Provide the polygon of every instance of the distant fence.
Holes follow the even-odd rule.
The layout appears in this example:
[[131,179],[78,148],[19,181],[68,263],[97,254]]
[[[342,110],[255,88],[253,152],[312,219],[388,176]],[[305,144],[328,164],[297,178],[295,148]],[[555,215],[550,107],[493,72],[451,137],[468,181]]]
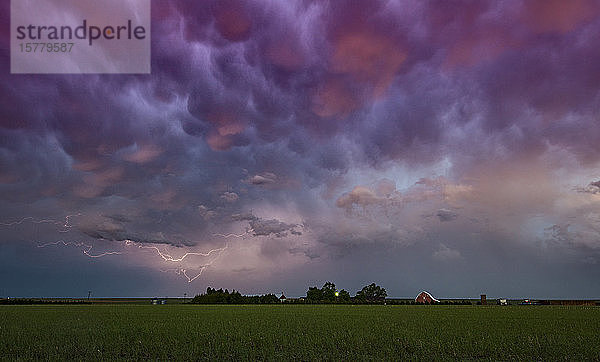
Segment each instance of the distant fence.
[[554,305],[571,306],[575,306],[579,305],[584,306],[593,306],[600,305],[600,301],[592,300],[540,300],[539,303],[541,305]]

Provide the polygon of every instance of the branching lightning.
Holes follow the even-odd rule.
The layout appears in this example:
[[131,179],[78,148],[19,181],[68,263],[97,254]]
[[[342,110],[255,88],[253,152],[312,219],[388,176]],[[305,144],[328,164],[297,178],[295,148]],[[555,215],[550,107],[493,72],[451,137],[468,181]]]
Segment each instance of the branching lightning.
[[[125,240],[125,246],[136,246],[140,249],[147,249],[155,251],[165,262],[181,262],[189,256],[210,257],[213,253],[218,255],[208,263],[199,266],[198,272],[191,276],[187,274],[189,270],[181,267],[162,270],[160,272],[173,272],[179,275],[183,275],[188,280],[189,284],[202,275],[205,269],[212,265],[228,247],[227,242],[223,247],[210,250],[207,252],[187,252],[179,257],[174,257],[165,250],[161,251],[158,247],[145,245],[129,240]],[[219,237],[228,238],[232,237],[241,238],[252,232],[252,228],[241,234],[224,234],[216,233],[212,236]]]
[[187,274],[187,270],[183,268],[177,268],[162,270],[164,269],[159,270],[162,272],[172,272],[178,275],[183,276],[187,279],[188,283],[190,283],[202,275],[203,271],[211,264],[209,264],[201,266],[200,270],[196,275],[191,277]]
[[164,261],[171,262],[179,262],[183,261],[186,257],[191,256],[202,256],[206,257],[211,255],[213,253],[217,252],[221,252],[227,249],[227,244],[221,248],[213,249],[205,253],[197,252],[187,252],[182,256],[178,258],[173,257],[165,251],[161,252],[159,248],[154,246],[149,246],[134,242],[130,240],[126,240],[124,245],[129,246],[134,245],[141,249],[150,249],[155,251]]
[[89,245],[82,242],[66,242],[62,240],[59,241],[46,243],[37,245],[38,248],[43,248],[48,246],[57,245],[62,245],[67,246],[72,245],[78,247],[84,247],[83,254],[91,258],[98,258],[109,255],[118,255],[122,254],[121,252],[113,251],[100,253],[95,255],[90,253],[93,247],[92,245]]
[[[213,249],[206,252],[186,252],[182,255],[178,257],[173,255],[164,248],[159,247],[130,240],[124,240],[124,247],[137,247],[138,250],[145,249],[152,251],[165,262],[172,263],[182,263],[185,261],[189,261],[190,257],[210,258],[209,262],[200,265],[192,269],[183,267],[180,264],[177,268],[161,269],[160,272],[172,272],[178,275],[185,277],[190,284],[192,282],[201,276],[203,272],[217,260],[229,246],[227,242],[222,247]],[[26,223],[39,224],[48,224],[56,226],[59,233],[68,233],[75,225],[72,224],[72,218],[83,215],[80,213],[66,215],[63,219],[37,219],[31,216],[25,217],[17,221],[5,222],[0,223],[0,226],[7,227],[15,227]],[[51,242],[37,244],[37,248],[44,248],[52,246],[68,246],[82,248],[82,253],[86,256],[92,258],[99,258],[112,255],[121,255],[126,254],[122,251],[110,251],[95,253],[92,252],[94,245],[88,242],[59,240]],[[231,233],[227,234],[217,233],[213,234],[214,237],[220,237],[225,239],[232,238],[242,238],[253,232],[253,229],[248,229],[240,234]]]
[[40,224],[43,223],[55,223],[56,221],[57,220],[49,219],[35,220],[34,217],[24,217],[24,218],[18,221],[11,222],[5,223],[0,223],[1,226],[8,226],[6,227],[14,226],[22,224],[26,221],[31,220],[32,223]]
[[60,232],[67,232],[74,226],[70,224],[70,218],[78,216],[81,216],[81,213],[66,215],[63,221],[52,219],[41,219],[37,220],[33,217],[30,216],[22,218],[21,220],[6,223],[4,222],[0,223],[0,226],[10,227],[19,225],[23,224],[28,221],[34,224],[42,224],[46,223],[49,224],[53,224],[62,228],[64,230],[57,230]]
[[189,283],[200,277],[204,270],[215,262],[222,253],[222,252],[228,248],[227,242],[223,247],[219,248],[213,249],[205,253],[199,252],[187,252],[177,259],[165,251],[161,251],[157,246],[149,246],[136,243],[130,240],[124,242],[128,246],[132,245],[136,246],[140,249],[145,249],[154,250],[165,262],[181,262],[189,256],[196,256],[207,257],[214,253],[218,253],[216,257],[208,263],[200,266],[199,272],[193,276],[189,276],[186,268],[179,267],[174,269],[161,270],[161,272],[175,272],[176,274],[185,276]]

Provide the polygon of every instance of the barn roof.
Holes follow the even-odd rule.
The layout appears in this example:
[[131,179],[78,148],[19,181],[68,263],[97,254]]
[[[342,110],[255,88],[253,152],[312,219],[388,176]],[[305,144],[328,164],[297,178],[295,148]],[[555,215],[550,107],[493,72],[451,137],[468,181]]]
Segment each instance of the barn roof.
[[415,298],[415,302],[422,294],[424,294],[433,300],[433,301],[438,302],[440,301],[438,300],[429,293],[430,292],[425,291],[421,291]]

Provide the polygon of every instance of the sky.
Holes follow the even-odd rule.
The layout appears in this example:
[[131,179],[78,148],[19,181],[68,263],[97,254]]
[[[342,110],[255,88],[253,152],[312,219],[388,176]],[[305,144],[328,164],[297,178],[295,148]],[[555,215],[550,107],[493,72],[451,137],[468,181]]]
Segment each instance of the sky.
[[437,297],[600,298],[600,3],[592,0],[267,1],[152,1],[151,74],[10,75],[10,2],[0,4],[0,296],[106,296],[192,296],[210,287],[236,289],[245,294],[285,292],[286,296],[303,296],[308,288],[331,281],[352,294],[374,281],[395,297],[413,297],[425,289]]

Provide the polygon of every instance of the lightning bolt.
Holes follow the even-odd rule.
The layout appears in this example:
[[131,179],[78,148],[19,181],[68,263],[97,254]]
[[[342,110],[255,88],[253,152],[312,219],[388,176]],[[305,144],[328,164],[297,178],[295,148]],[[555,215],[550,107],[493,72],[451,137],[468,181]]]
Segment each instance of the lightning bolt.
[[216,257],[213,260],[206,264],[201,265],[198,273],[192,276],[188,275],[188,269],[180,267],[172,269],[161,270],[161,272],[174,272],[178,275],[183,275],[187,280],[189,284],[201,276],[205,269],[212,265],[228,247],[227,242],[223,247],[209,250],[208,252],[186,252],[180,257],[174,257],[165,250],[161,251],[158,247],[143,245],[130,240],[126,240],[124,245],[131,246],[136,246],[140,249],[147,249],[152,250],[166,262],[181,262],[189,256],[195,256],[208,257],[213,254],[218,253]]
[[[227,250],[229,246],[227,242],[222,247],[213,249],[206,252],[187,252],[178,257],[172,255],[165,249],[161,250],[158,246],[145,245],[141,243],[130,240],[125,240],[123,244],[127,247],[137,247],[137,249],[146,249],[152,251],[165,262],[174,263],[181,263],[190,257],[194,256],[207,258],[213,256],[212,260],[205,264],[199,265],[199,269],[193,271],[188,268],[178,267],[159,271],[163,272],[173,272],[178,275],[185,277],[189,284],[200,277],[205,270],[209,267]],[[81,212],[67,215],[62,219],[37,219],[31,216],[25,217],[19,220],[8,222],[1,222],[0,226],[7,227],[14,227],[28,222],[35,224],[50,224],[55,225],[58,229],[57,231],[63,233],[69,232],[75,225],[72,224],[72,218],[82,216]],[[98,253],[93,253],[94,244],[78,241],[69,241],[60,240],[36,245],[39,248],[44,248],[52,246],[69,246],[78,248],[82,248],[82,253],[88,257],[93,258],[99,258],[112,255],[121,255],[125,253],[118,251],[110,251]],[[253,229],[248,229],[240,234],[231,233],[227,234],[217,233],[213,234],[214,237],[220,237],[225,239],[234,238],[242,238],[253,232]]]
[[33,223],[39,224],[44,223],[55,223],[56,221],[57,220],[50,219],[36,220],[32,217],[24,217],[24,218],[18,221],[11,222],[7,223],[0,223],[1,226],[6,226],[8,227],[22,224],[26,221],[29,220]]
[[239,234],[232,234],[234,233],[226,234],[220,234],[218,233],[212,235],[221,237],[226,238],[232,237],[241,238],[250,233],[254,231],[253,229],[249,229],[244,232],[245,233]]
[[64,223],[62,226],[63,229],[67,229],[65,230],[59,230],[59,232],[67,232],[75,225],[71,225],[70,222],[70,218],[75,217],[81,216],[83,214],[79,213],[76,213],[78,214],[67,215],[65,216]]
[[41,219],[37,220],[33,217],[30,216],[22,218],[21,220],[10,222],[4,222],[0,223],[0,226],[10,227],[19,225],[23,224],[28,221],[34,224],[45,224],[43,223],[53,224],[67,230],[59,230],[59,232],[67,232],[74,226],[70,224],[70,218],[83,215],[80,213],[68,215],[64,216],[64,221],[59,221],[55,219]]
[[90,253],[93,247],[92,245],[89,245],[82,242],[66,242],[62,240],[59,241],[46,243],[37,245],[38,248],[43,248],[49,246],[57,245],[61,245],[67,246],[72,245],[76,247],[84,247],[83,254],[91,258],[98,258],[109,255],[118,255],[123,253],[114,251],[101,253],[95,255]]
[[[204,253],[200,252],[187,252],[177,259],[165,251],[161,251],[158,247],[143,245],[130,240],[128,240],[124,243],[129,246],[133,245],[138,247],[140,249],[147,249],[154,250],[164,261],[171,262],[182,262],[187,256],[198,256],[207,257],[214,253],[218,253],[217,257],[208,263],[200,266],[199,272],[192,276],[188,275],[188,269],[182,268],[173,268],[159,271],[163,272],[173,272],[178,275],[183,275],[187,280],[189,284],[201,276],[205,269],[212,265],[228,247],[227,242],[223,247],[214,249]],[[216,233],[212,236],[227,238],[233,237],[238,238],[242,238],[252,232],[254,229],[247,229],[244,233],[238,234],[231,233],[227,234]]]
[[173,272],[178,275],[183,275],[187,280],[189,284],[202,275],[203,271],[211,264],[208,264],[206,265],[201,266],[200,271],[196,275],[191,277],[187,274],[187,270],[183,268],[176,268],[172,269],[160,270],[161,272],[165,272],[165,273],[169,272]]
[[[27,222],[35,224],[51,224],[56,226],[59,228],[58,232],[65,233],[69,232],[75,225],[71,224],[71,219],[82,215],[81,213],[67,214],[62,220],[50,219],[51,218],[43,219],[37,219],[31,216],[25,217],[17,221],[0,223],[0,226],[8,227],[12,227],[23,224]],[[59,245],[66,246],[72,246],[80,248],[83,248],[83,254],[91,258],[98,258],[110,255],[118,255],[123,253],[116,251],[103,252],[98,254],[91,253],[93,246],[84,242],[59,240],[59,241],[50,242],[36,245],[38,248],[42,248]]]
[[155,251],[164,261],[171,262],[179,262],[183,261],[186,257],[191,256],[201,256],[205,257],[209,256],[213,253],[217,252],[221,252],[227,249],[227,244],[221,248],[213,249],[205,253],[199,252],[187,252],[182,256],[178,258],[173,257],[165,251],[161,252],[159,248],[155,246],[148,246],[140,244],[130,240],[126,240],[125,245],[129,246],[133,245],[138,247],[140,249],[150,249]]

